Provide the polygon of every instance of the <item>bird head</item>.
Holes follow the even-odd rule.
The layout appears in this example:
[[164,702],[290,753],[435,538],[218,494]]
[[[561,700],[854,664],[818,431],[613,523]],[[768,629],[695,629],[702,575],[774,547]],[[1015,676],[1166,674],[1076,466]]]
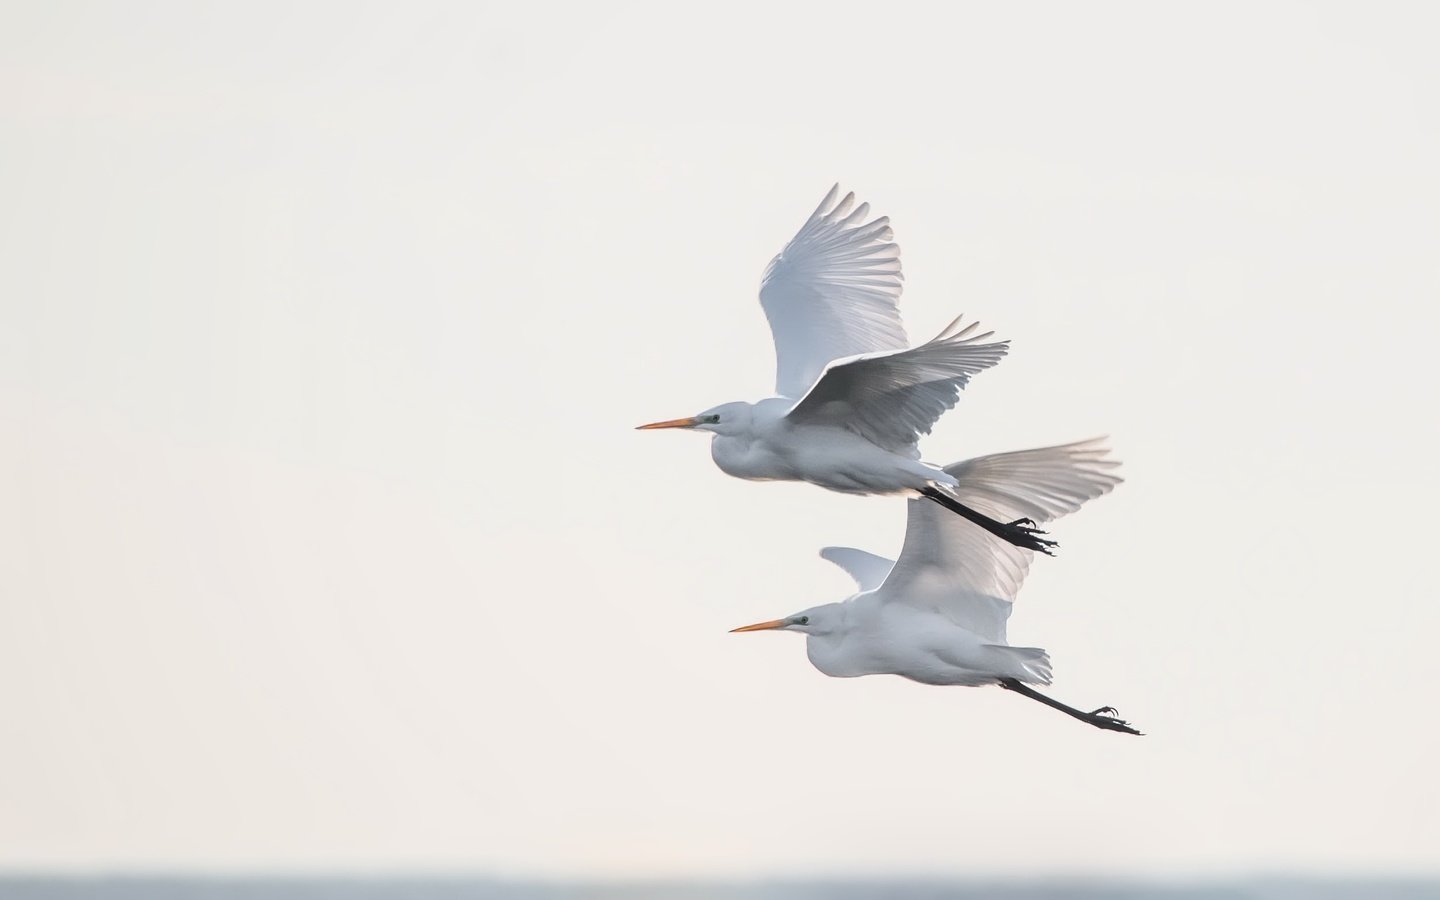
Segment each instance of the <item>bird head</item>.
[[821,635],[831,633],[839,628],[843,620],[841,604],[833,603],[810,608],[784,618],[767,621],[732,629],[731,633],[762,631],[770,630],[799,632],[809,635]]
[[690,417],[657,422],[639,426],[637,430],[651,430],[671,428],[680,428],[703,431],[724,435],[740,434],[747,430],[751,425],[752,404],[741,401],[737,401],[716,406]]

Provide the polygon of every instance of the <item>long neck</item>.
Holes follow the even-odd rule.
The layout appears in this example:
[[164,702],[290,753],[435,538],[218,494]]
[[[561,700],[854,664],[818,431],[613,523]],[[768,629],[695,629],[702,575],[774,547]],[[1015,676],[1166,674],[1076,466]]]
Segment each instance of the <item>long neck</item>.
[[807,656],[815,667],[824,674],[834,677],[852,677],[869,673],[855,653],[856,643],[847,640],[853,630],[849,619],[847,603],[835,603],[819,608],[826,619],[824,632],[807,635]]

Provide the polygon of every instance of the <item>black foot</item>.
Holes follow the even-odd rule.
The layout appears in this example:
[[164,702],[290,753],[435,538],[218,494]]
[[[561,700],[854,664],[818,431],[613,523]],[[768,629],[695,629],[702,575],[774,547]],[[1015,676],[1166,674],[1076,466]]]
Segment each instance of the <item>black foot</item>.
[[929,486],[920,491],[921,495],[957,514],[1012,545],[1053,556],[1054,552],[1050,548],[1058,546],[1057,542],[1038,537],[1046,533],[1036,528],[1033,519],[1021,518],[1008,523],[1001,523],[966,506],[955,498],[933,486]]
[[1095,727],[1107,730],[1112,730],[1135,735],[1142,735],[1143,733],[1134,728],[1127,722],[1116,717],[1114,707],[1103,707],[1089,714],[1084,720]]
[[1037,537],[1048,533],[1034,527],[1036,523],[1027,517],[997,526],[994,532],[997,536],[1013,545],[1040,552],[1053,557],[1054,553],[1050,548],[1058,546],[1058,542]]

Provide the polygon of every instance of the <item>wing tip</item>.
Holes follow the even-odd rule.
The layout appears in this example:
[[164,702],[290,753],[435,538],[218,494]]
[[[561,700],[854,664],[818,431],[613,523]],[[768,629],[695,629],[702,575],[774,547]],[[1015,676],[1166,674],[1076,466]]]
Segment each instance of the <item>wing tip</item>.
[[[962,313],[957,316],[928,343],[967,344],[973,345],[995,336],[996,332],[992,330],[977,334],[973,333],[981,327],[979,321],[974,319],[961,327],[966,315]],[[1001,352],[1007,352],[1010,342],[1010,338],[995,342],[995,346],[1001,348]]]

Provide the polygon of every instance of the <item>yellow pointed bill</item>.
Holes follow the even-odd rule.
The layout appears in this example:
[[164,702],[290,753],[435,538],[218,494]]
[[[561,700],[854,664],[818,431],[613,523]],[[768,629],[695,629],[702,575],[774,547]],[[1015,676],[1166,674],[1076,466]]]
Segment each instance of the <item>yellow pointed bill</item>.
[[699,420],[694,417],[682,418],[662,421],[638,426],[636,430],[651,430],[673,428],[683,428],[694,427],[699,424]]
[[751,632],[755,631],[775,629],[786,626],[786,620],[782,619],[777,619],[749,625],[732,629],[730,633]]

